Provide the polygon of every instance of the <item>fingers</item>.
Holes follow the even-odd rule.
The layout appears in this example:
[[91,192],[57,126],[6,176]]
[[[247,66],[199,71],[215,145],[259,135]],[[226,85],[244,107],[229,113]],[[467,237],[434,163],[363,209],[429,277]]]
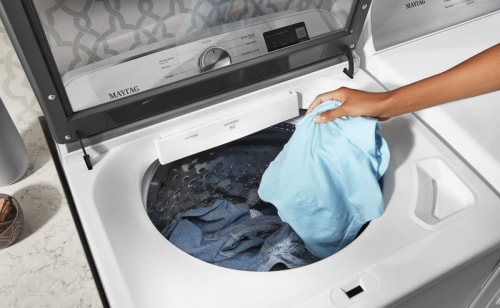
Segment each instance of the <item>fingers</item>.
[[322,113],[315,116],[313,120],[317,123],[323,123],[327,122],[332,121],[340,117],[345,115],[345,111],[342,107],[342,105],[336,108]]
[[[343,88],[339,88],[339,89],[321,94],[316,97],[308,108],[306,115],[313,111],[316,107],[326,101],[333,100],[338,101],[342,103],[343,101],[343,93],[342,95]],[[315,116],[314,121],[317,123],[323,123],[337,119],[339,117],[346,115],[344,109],[342,105],[336,108],[322,113]]]
[[342,92],[343,88],[340,88],[333,91],[323,93],[317,96],[310,105],[307,110],[306,114],[310,113],[311,112],[319,105],[324,102],[329,100],[333,100],[341,102],[343,102],[343,98]]
[[316,107],[325,101],[326,100],[322,100],[320,96],[319,96],[315,98],[315,99],[309,106],[306,113],[307,114],[311,113]]
[[324,123],[344,116],[355,117],[360,116],[376,118],[383,120],[393,116],[393,112],[390,112],[391,106],[391,92],[369,92],[343,87],[336,90],[318,95],[308,108],[307,113],[312,112],[317,106],[326,101],[331,100],[341,102],[340,106],[334,109],[322,113],[315,116],[314,121],[317,123]]

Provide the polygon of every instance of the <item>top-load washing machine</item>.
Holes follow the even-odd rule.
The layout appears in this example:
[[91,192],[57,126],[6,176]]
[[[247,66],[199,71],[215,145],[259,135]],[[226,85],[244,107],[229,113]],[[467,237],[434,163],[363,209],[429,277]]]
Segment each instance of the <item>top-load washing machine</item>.
[[[197,175],[218,174],[217,184],[229,180],[223,192],[237,179],[242,186],[234,200],[247,200],[258,185],[261,172],[292,134],[296,120],[318,94],[343,86],[372,91],[384,91],[435,74],[499,42],[500,4],[497,0],[453,1],[375,1],[363,0],[295,1],[274,0],[264,1],[93,1],[1,0],[1,16],[43,110],[47,137],[104,304],[114,307],[495,307],[500,302],[500,169],[498,113],[500,93],[489,94],[381,122],[382,134],[389,145],[391,160],[382,182],[385,210],[382,216],[372,221],[354,241],[336,254],[303,267],[269,272],[240,271],[206,263],[181,251],[161,234],[158,226],[186,205],[185,198],[194,191],[209,199],[220,190],[206,188],[196,191]],[[231,156],[232,163],[245,165],[252,177],[242,177],[243,171],[224,169],[230,150],[250,142],[270,151]]]

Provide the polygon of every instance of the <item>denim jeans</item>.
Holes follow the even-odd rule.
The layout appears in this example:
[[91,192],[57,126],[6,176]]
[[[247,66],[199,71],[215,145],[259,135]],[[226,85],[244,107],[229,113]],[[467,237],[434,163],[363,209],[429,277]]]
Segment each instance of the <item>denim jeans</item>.
[[234,204],[226,200],[216,200],[210,207],[198,208],[179,213],[165,228],[161,233],[179,248],[193,256],[210,263],[234,269],[254,271],[268,271],[278,267],[294,268],[312,263],[318,259],[308,252],[302,241],[289,225],[285,223],[276,215],[265,215],[254,210],[250,210],[246,204]]

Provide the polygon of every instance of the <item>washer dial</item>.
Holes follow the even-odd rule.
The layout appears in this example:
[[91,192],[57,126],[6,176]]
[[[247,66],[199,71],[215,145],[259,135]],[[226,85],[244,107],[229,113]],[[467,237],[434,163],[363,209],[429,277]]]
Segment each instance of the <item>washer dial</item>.
[[231,64],[231,57],[227,51],[219,47],[212,46],[206,49],[201,55],[199,59],[199,66],[203,72],[208,71],[229,65]]

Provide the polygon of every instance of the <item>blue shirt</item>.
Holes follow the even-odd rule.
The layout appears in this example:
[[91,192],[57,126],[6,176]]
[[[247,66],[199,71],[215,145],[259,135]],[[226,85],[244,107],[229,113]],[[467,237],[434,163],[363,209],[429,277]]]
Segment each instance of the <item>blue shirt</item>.
[[316,115],[330,109],[338,107],[341,103],[334,101],[327,101],[315,108],[313,112],[305,116],[296,126],[296,130],[289,141],[263,174],[258,193],[262,200],[272,203],[278,209],[278,213],[282,220],[288,223],[303,240],[308,250],[317,257],[322,258],[329,256],[348,245],[356,236],[363,224],[380,216],[384,209],[382,194],[379,181],[387,168],[390,156],[387,144],[380,134],[380,129],[377,119],[364,117],[347,118],[343,117],[327,123],[317,124],[312,120]]

